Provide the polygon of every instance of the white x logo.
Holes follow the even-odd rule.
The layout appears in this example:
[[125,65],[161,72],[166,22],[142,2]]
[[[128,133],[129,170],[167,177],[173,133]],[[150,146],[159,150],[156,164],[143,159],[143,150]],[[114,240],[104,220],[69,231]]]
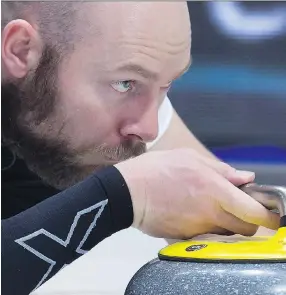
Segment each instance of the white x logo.
[[[68,246],[73,235],[80,218],[85,214],[90,213],[94,210],[99,209],[94,218],[87,229],[77,248],[76,249],[76,253],[83,255],[88,251],[82,249],[83,244],[84,244],[91,232],[95,227],[98,219],[101,215],[105,207],[109,200],[104,200],[94,205],[80,211],[76,215],[70,228],[67,238],[63,240],[51,233],[42,228],[42,229],[36,231],[28,235],[14,241],[41,259],[50,264],[50,266],[47,271],[39,282],[36,286],[33,291],[39,287],[47,278],[53,269],[57,262],[54,260],[46,256],[42,253],[38,251],[34,248],[28,245],[26,242],[31,240],[39,236],[43,235],[54,241],[60,245],[64,247]],[[64,266],[60,268],[62,268],[66,265],[62,265]]]

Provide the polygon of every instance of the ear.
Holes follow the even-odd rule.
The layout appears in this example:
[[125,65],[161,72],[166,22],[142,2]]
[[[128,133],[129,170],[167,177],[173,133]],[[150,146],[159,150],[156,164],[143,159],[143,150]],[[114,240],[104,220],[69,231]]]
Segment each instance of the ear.
[[18,19],[12,21],[8,23],[2,32],[2,46],[1,50],[2,56],[2,61],[4,68],[6,76],[13,78],[23,78],[31,69],[36,68],[37,65],[41,56],[42,48],[42,41],[36,29],[31,24],[24,20]]

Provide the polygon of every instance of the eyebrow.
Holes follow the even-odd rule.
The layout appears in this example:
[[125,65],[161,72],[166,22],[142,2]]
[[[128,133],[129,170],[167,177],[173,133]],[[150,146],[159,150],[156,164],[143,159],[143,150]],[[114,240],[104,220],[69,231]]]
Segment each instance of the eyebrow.
[[[144,78],[150,80],[158,80],[159,74],[159,73],[148,70],[140,65],[138,64],[129,63],[118,68],[117,70],[120,71],[125,71],[134,72],[138,74]],[[188,63],[184,69],[177,74],[173,80],[177,79],[178,78],[188,71],[192,63],[192,59],[191,57]]]
[[145,68],[138,64],[134,64],[130,63],[122,66],[117,69],[119,71],[123,71],[134,72],[138,74],[144,78],[147,79],[157,80],[159,75],[160,74],[149,70],[148,70]]

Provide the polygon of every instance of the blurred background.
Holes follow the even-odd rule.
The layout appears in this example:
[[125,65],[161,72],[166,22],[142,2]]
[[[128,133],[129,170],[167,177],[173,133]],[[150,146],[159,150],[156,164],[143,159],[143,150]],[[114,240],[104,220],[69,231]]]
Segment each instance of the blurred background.
[[286,2],[273,1],[265,2],[244,2],[240,1],[228,2],[209,1],[204,2],[188,2],[192,28],[192,53],[193,63],[189,71],[173,85],[169,95],[172,103],[184,121],[200,140],[220,158],[240,168],[254,169],[260,182],[276,184],[286,184]]

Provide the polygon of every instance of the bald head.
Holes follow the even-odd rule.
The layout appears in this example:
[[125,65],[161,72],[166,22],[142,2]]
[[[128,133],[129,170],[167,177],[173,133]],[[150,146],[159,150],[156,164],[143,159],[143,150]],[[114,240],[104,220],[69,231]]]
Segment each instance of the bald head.
[[176,37],[177,32],[183,30],[189,30],[183,33],[190,33],[190,27],[188,10],[185,2],[93,2],[45,1],[41,2],[17,1],[1,1],[2,13],[1,25],[2,29],[10,22],[17,19],[23,19],[36,26],[41,33],[45,41],[63,48],[65,44],[72,42],[70,41],[76,36],[81,39],[84,37],[90,37],[103,34],[112,38],[114,34],[134,31],[138,33],[142,30],[142,26],[147,33],[152,32],[157,38],[164,37],[164,33],[168,33],[170,37]]
[[62,188],[77,182],[96,169],[140,154],[145,151],[145,144],[155,139],[158,133],[158,109],[173,81],[179,77],[187,70],[190,63],[190,25],[187,5],[183,2],[50,2],[2,2],[2,64],[5,80],[2,84],[2,136],[12,149],[27,162],[28,166],[51,185]]
[[182,31],[182,35],[190,34],[190,25],[187,4],[181,1],[179,2],[101,2],[96,5],[89,7],[90,22],[97,22],[106,33],[111,33],[115,31],[120,32],[121,34],[133,32],[139,34],[145,32],[150,34],[157,39],[163,39],[167,34],[172,38],[176,38],[178,32]]

